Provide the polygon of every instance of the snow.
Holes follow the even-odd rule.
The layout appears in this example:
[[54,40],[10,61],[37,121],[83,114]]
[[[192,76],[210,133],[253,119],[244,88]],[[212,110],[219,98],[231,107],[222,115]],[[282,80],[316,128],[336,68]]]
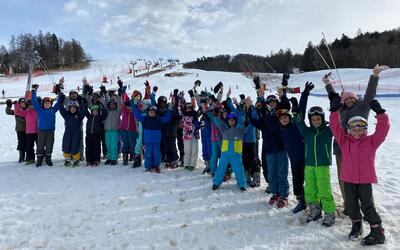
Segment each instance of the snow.
[[[109,166],[69,168],[63,167],[61,140],[64,129],[62,117],[57,116],[57,130],[54,148],[54,167],[30,167],[16,163],[17,156],[13,117],[0,112],[2,143],[0,149],[0,249],[232,249],[316,249],[359,249],[360,243],[346,240],[351,224],[348,218],[338,217],[335,225],[330,228],[323,228],[320,221],[303,226],[304,212],[293,216],[290,210],[295,206],[295,199],[291,194],[288,207],[281,209],[267,205],[268,196],[264,193],[265,185],[263,179],[261,187],[242,193],[237,187],[233,178],[216,191],[211,191],[211,178],[202,174],[203,163],[200,158],[198,168],[191,173],[182,169],[163,170],[161,174],[144,173],[144,168],[134,169],[127,166]],[[379,98],[389,115],[392,126],[387,138],[378,151],[376,162],[379,184],[373,186],[377,209],[383,220],[387,241],[380,249],[396,249],[400,243],[400,186],[399,182],[400,170],[396,166],[400,159],[400,141],[398,137],[400,117],[398,110],[399,98]],[[233,97],[241,93],[255,97],[251,80],[238,73],[212,72],[197,70],[177,69],[191,74],[183,77],[164,77],[164,72],[148,77],[151,83],[159,87],[159,93],[168,96],[173,88],[188,90],[196,79],[200,79],[203,87],[208,89],[220,81],[232,86]],[[73,88],[81,84],[81,78],[85,75],[90,79],[99,79],[101,74],[93,67],[84,71],[62,72],[69,87]],[[320,79],[325,72],[312,72],[292,76],[289,84],[303,86],[306,80],[315,81],[317,94],[324,91]],[[342,81],[367,83],[371,70],[343,69]],[[399,87],[399,69],[393,69],[381,76],[383,84],[390,82]],[[339,208],[341,203],[336,171],[336,166],[331,166],[331,181],[334,195]],[[121,78],[134,89],[144,90],[143,82],[146,78],[133,79],[129,75],[121,74]],[[309,106],[320,105],[326,110],[329,104],[327,98],[310,97]],[[17,96],[25,91],[25,82],[15,82],[12,88],[7,90]],[[43,77],[34,80],[42,85],[47,80]],[[365,236],[368,232],[368,227],[364,222]],[[372,114],[369,123],[374,125],[374,118]],[[370,126],[369,133],[374,133],[374,126]],[[100,62],[106,69],[106,62]],[[41,96],[49,94],[42,91]]]

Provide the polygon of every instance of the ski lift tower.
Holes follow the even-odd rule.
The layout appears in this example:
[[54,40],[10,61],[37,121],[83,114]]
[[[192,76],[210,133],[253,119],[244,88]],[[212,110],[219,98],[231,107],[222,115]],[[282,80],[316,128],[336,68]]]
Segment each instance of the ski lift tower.
[[149,75],[150,65],[153,64],[149,61],[148,60],[145,64],[147,68],[147,77],[149,77]]
[[30,99],[31,92],[30,91],[31,87],[32,75],[33,69],[36,64],[39,64],[39,61],[41,58],[36,50],[32,53],[25,53],[24,56],[25,56],[24,61],[28,63],[29,67],[28,79],[27,82],[25,96],[26,99]]
[[163,66],[162,61],[163,63],[163,58],[159,58],[161,68],[163,68]]
[[130,61],[130,63],[132,66],[133,78],[135,78],[135,65],[138,63],[135,61]]

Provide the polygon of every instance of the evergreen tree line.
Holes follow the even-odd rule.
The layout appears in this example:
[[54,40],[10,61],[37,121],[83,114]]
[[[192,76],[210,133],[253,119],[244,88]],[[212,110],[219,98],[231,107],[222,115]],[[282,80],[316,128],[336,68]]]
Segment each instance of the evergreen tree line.
[[9,66],[13,67],[14,72],[28,72],[28,64],[24,61],[25,57],[25,53],[30,53],[37,51],[48,68],[58,68],[72,65],[76,63],[87,61],[89,57],[85,52],[80,43],[80,42],[74,39],[66,40],[59,38],[56,34],[48,32],[43,34],[40,30],[36,36],[29,33],[21,34],[16,37],[12,35],[8,49],[3,45],[0,46],[0,72],[3,73]]
[[[276,53],[265,56],[246,54],[239,54],[234,56],[226,55],[220,55],[212,57],[202,57],[190,62],[184,64],[184,68],[194,68],[206,70],[241,72],[245,72],[249,71],[254,72],[289,72],[293,73],[296,69],[303,72],[318,70],[327,69],[327,66],[319,55],[316,49],[320,52],[331,68],[334,68],[327,48],[322,39],[318,45],[314,45],[310,41],[303,54],[293,54],[290,49],[284,50],[280,50]],[[356,37],[352,39],[343,34],[340,39],[335,39],[329,46],[337,67],[340,68],[371,68],[377,64],[384,64],[393,67],[400,67],[400,28],[382,32],[369,32],[363,33],[359,29]]]

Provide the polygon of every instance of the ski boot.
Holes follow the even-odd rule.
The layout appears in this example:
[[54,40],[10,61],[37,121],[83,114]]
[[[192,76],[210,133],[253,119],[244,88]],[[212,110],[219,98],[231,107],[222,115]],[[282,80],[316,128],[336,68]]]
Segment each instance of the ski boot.
[[104,164],[106,165],[110,165],[111,161],[110,159],[107,159]]
[[352,223],[352,227],[351,231],[348,236],[348,239],[352,241],[356,241],[357,240],[362,236],[363,230],[362,225],[362,221],[360,220],[358,221],[353,221]]
[[298,202],[295,208],[292,210],[293,214],[295,214],[302,211],[306,209],[307,207],[306,203],[303,198],[298,198],[298,200],[297,198]]
[[44,156],[42,155],[37,155],[36,167],[38,167],[42,166],[42,164]]
[[49,166],[53,166],[53,162],[52,161],[51,156],[49,153],[47,156],[46,154],[45,160],[47,165]]
[[25,161],[25,151],[19,151],[19,158],[18,162],[21,163]]
[[71,161],[69,160],[65,160],[64,165],[66,167],[70,167],[71,165]]
[[386,241],[385,240],[384,230],[381,225],[380,225],[376,227],[371,227],[371,230],[369,235],[362,239],[361,244],[364,245],[371,245],[382,244]]
[[316,221],[320,218],[322,217],[321,208],[316,204],[310,204],[309,206],[310,210],[309,214],[306,220],[306,223],[313,222],[311,221]]
[[124,166],[128,165],[128,154],[127,153],[123,153],[123,164]]
[[270,205],[276,204],[274,203],[277,202],[279,198],[277,194],[274,194],[270,199],[268,203]]
[[330,227],[335,224],[335,214],[333,213],[331,214],[325,214],[323,219],[322,221],[322,225],[326,227]]
[[278,201],[277,202],[277,206],[278,208],[282,208],[286,206],[288,202],[288,199],[285,197],[280,197]]
[[75,160],[73,164],[73,167],[78,167],[80,162],[79,160]]

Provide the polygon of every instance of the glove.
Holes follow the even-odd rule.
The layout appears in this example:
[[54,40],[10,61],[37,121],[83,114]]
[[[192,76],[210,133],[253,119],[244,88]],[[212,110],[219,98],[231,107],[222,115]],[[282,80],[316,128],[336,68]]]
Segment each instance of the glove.
[[255,85],[255,89],[257,90],[261,88],[260,84],[260,80],[259,76],[255,76],[253,80],[253,81]]
[[156,86],[153,87],[153,92],[157,92],[158,91],[158,87]]
[[303,93],[306,93],[304,94],[309,95],[310,91],[314,88],[314,84],[311,82],[307,81],[305,85],[305,87]]
[[282,77],[282,86],[288,86],[288,79],[290,78],[290,74],[288,73],[284,73]]
[[117,83],[120,88],[123,86],[123,81],[120,79],[118,79]]
[[196,80],[195,83],[195,85],[200,86],[201,85],[201,81],[200,80]]
[[378,115],[384,113],[385,113],[386,110],[382,108],[381,104],[377,101],[379,100],[373,99],[375,100],[371,101],[370,106],[373,111]]
[[107,94],[107,91],[105,86],[100,86],[100,93],[104,95]]
[[299,104],[297,98],[293,97],[291,99],[290,97],[290,102],[292,107],[291,110],[292,108],[292,113],[298,113],[299,111]]
[[173,95],[176,96],[178,95],[179,91],[178,89],[174,89]]
[[213,91],[216,95],[220,90],[222,86],[223,88],[223,83],[221,82],[220,82],[214,87]]
[[118,91],[118,95],[121,96],[121,95],[126,93],[127,86],[123,86],[119,88]]
[[89,96],[90,94],[90,97],[93,93],[93,86],[86,85],[89,86],[87,88],[87,92]]
[[12,100],[11,99],[7,99],[6,102],[7,107],[12,107]]
[[146,87],[150,85],[148,81],[146,80],[144,84],[145,84]]
[[194,93],[193,90],[189,90],[188,92],[190,97],[192,97],[190,98],[194,97]]
[[245,99],[245,95],[244,94],[240,94],[239,96],[241,100],[244,100]]
[[130,107],[130,104],[131,106],[130,100],[126,100],[124,103],[124,104],[126,107]]
[[39,87],[39,85],[37,84],[33,84],[32,86],[32,90],[37,90]]
[[55,94],[57,95],[61,92],[60,88],[60,84],[56,84],[55,87]]
[[328,109],[332,112],[335,112],[339,110],[339,109],[342,105],[341,100],[341,96],[340,98],[339,94],[335,93],[336,94],[333,94],[331,99],[330,102],[330,109]]

